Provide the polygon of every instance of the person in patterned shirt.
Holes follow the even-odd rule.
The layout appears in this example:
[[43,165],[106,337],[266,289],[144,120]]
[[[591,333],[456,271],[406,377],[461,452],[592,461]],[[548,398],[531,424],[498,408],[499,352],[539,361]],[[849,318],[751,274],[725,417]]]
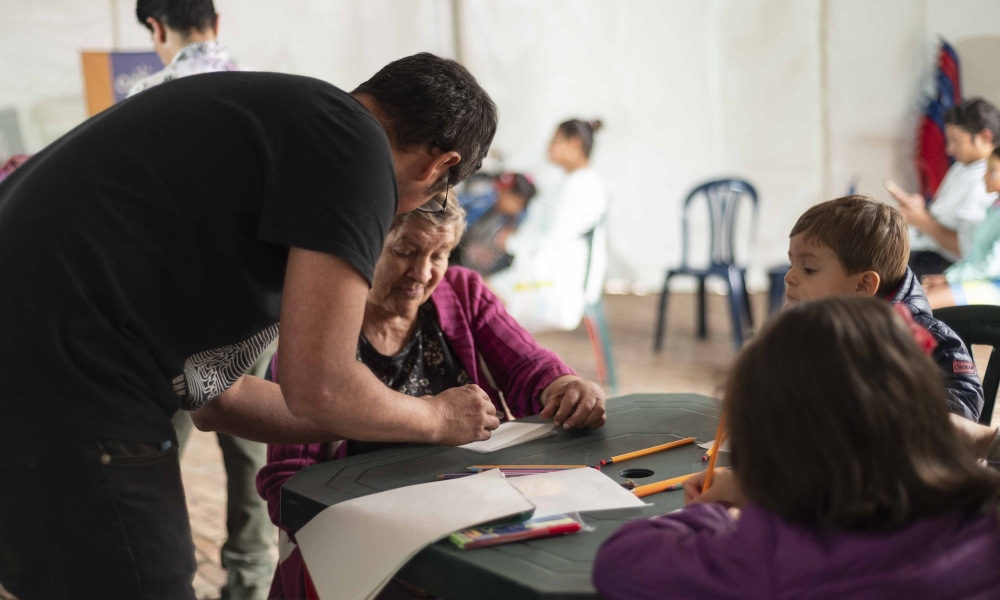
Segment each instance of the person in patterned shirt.
[[[266,463],[266,445],[218,432],[217,439],[223,455],[227,478],[227,540],[221,551],[221,564],[228,572],[227,581],[222,590],[223,598],[265,600],[274,564],[271,552],[275,531],[268,518],[266,502],[255,492],[255,475]],[[151,87],[183,77],[202,73],[240,70],[230,59],[227,51],[217,40],[219,20],[212,0],[138,0],[136,10],[137,20],[150,31],[152,43],[165,68],[135,83],[127,94],[132,96]],[[176,413],[172,420],[178,439],[178,450],[182,454],[194,426],[189,412],[182,410]],[[274,351],[263,354],[260,361],[265,367]]]
[[217,41],[219,17],[214,8],[213,0],[138,0],[136,14],[138,21],[150,31],[152,43],[155,51],[165,66],[163,69],[135,83],[128,92],[129,97],[153,86],[183,77],[200,73],[242,70],[230,58],[227,50]]

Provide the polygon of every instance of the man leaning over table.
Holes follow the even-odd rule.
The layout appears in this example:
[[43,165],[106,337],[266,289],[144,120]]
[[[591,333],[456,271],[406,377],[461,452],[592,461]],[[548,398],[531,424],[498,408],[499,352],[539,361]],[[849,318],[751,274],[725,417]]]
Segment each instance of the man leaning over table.
[[[355,356],[368,287],[393,215],[417,209],[441,210],[427,201],[478,169],[496,129],[496,107],[467,71],[452,61],[421,53],[391,63],[350,94],[317,79],[270,73],[210,73],[151,88],[97,115],[50,145],[0,184],[0,279],[18,284],[0,287],[0,482],[0,583],[21,600],[72,598],[91,593],[110,598],[193,598],[194,552],[170,417],[179,409],[191,410],[195,425],[261,442],[294,443],[348,438],[458,445],[487,438],[499,424],[491,399],[475,385],[453,388],[431,398],[415,398],[388,390]],[[279,331],[282,337],[281,386],[243,374]]]
[[[226,472],[226,518],[227,538],[221,549],[221,565],[227,572],[227,580],[221,591],[223,600],[266,600],[274,565],[271,550],[276,533],[268,517],[266,502],[255,491],[255,475],[266,463],[266,445],[218,432],[217,438]],[[226,49],[217,41],[219,18],[212,0],[137,0],[136,11],[137,20],[150,31],[152,44],[165,68],[135,83],[129,91],[129,97],[157,85],[183,77],[202,73],[241,70],[231,61]],[[179,410],[171,419],[177,435],[179,457],[184,453],[193,425],[189,411]],[[266,365],[273,353],[273,346],[261,356]],[[197,151],[197,148],[186,148],[179,151]]]

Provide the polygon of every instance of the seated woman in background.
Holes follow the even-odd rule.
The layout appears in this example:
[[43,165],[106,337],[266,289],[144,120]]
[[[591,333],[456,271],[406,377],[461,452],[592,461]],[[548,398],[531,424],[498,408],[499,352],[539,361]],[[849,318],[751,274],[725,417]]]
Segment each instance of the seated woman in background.
[[536,193],[536,188],[527,176],[517,173],[505,173],[496,178],[497,199],[493,206],[478,220],[470,226],[460,244],[461,264],[476,271],[482,275],[490,275],[509,266],[514,258],[504,250],[506,240],[516,229],[529,203]]
[[983,466],[950,426],[944,393],[933,362],[918,345],[903,318],[878,299],[835,297],[789,307],[741,352],[727,379],[723,408],[732,450],[732,470],[716,469],[712,488],[700,495],[704,474],[685,482],[686,508],[674,513],[626,524],[602,545],[592,575],[599,593],[608,600],[666,598],[808,598],[813,600],[897,598],[945,599],[1000,598],[1000,474]]
[[[519,417],[538,414],[565,428],[597,428],[605,423],[605,397],[601,387],[579,377],[552,352],[542,348],[504,310],[497,298],[484,286],[478,274],[460,267],[448,267],[448,257],[464,229],[464,213],[451,195],[443,213],[413,212],[396,217],[386,238],[369,293],[358,348],[358,360],[366,364],[379,379],[394,390],[413,396],[434,395],[456,386],[479,384],[493,400],[498,414]],[[267,501],[272,521],[278,526],[280,487],[294,474],[312,464],[374,451],[392,444],[349,440],[342,442],[268,446],[268,463],[257,476],[258,490]],[[297,548],[279,564],[271,589],[271,598],[305,598],[301,555]],[[281,533],[282,557],[292,547],[285,531]],[[280,358],[280,345],[271,373]]]
[[560,189],[555,195],[542,195],[532,203],[523,221],[503,245],[503,249],[514,258],[509,268],[489,278],[488,285],[504,302],[511,315],[528,330],[537,332],[552,329],[572,330],[579,325],[587,305],[599,299],[607,260],[605,231],[601,224],[608,209],[609,197],[601,176],[590,164],[595,132],[601,128],[601,122],[573,119],[559,125],[549,146],[549,159],[568,173]]
[[[1000,305],[1000,211],[995,203],[987,213],[986,219],[976,228],[971,245],[962,259],[945,270],[944,275],[927,275],[921,280],[931,309],[949,306],[977,304]],[[1000,146],[989,157],[984,177],[986,190],[991,193],[1000,192]]]

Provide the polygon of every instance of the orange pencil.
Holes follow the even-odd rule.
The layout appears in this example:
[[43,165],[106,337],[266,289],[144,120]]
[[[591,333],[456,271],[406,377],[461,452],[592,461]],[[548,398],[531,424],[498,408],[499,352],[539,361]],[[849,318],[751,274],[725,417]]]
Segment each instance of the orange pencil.
[[710,488],[714,474],[715,467],[718,456],[718,449],[726,434],[724,413],[720,417],[714,442],[710,450],[711,454],[709,460],[706,474],[702,489],[702,494]]
[[697,440],[694,436],[669,443],[656,446],[624,454],[601,460],[599,464],[602,466],[620,462],[630,459],[640,457],[692,443]]
[[674,489],[678,489],[675,487],[684,483],[683,482],[700,473],[693,473],[650,484],[636,487],[631,491],[638,497],[642,497]]

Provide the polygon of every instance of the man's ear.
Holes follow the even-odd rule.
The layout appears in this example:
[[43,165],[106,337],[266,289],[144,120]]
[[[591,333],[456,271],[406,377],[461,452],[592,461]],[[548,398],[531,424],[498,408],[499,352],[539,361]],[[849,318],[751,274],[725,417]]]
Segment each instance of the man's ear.
[[166,27],[157,19],[149,16],[145,22],[152,28],[152,35],[154,42],[161,45],[166,43]]
[[425,167],[419,175],[419,181],[426,183],[429,182],[435,182],[444,177],[451,167],[458,164],[461,160],[461,156],[458,152],[452,151],[446,151],[436,148],[432,148],[430,152],[432,158],[427,163]]
[[866,271],[860,275],[856,292],[860,296],[870,297],[874,296],[877,292],[881,283],[879,275],[874,271]]

